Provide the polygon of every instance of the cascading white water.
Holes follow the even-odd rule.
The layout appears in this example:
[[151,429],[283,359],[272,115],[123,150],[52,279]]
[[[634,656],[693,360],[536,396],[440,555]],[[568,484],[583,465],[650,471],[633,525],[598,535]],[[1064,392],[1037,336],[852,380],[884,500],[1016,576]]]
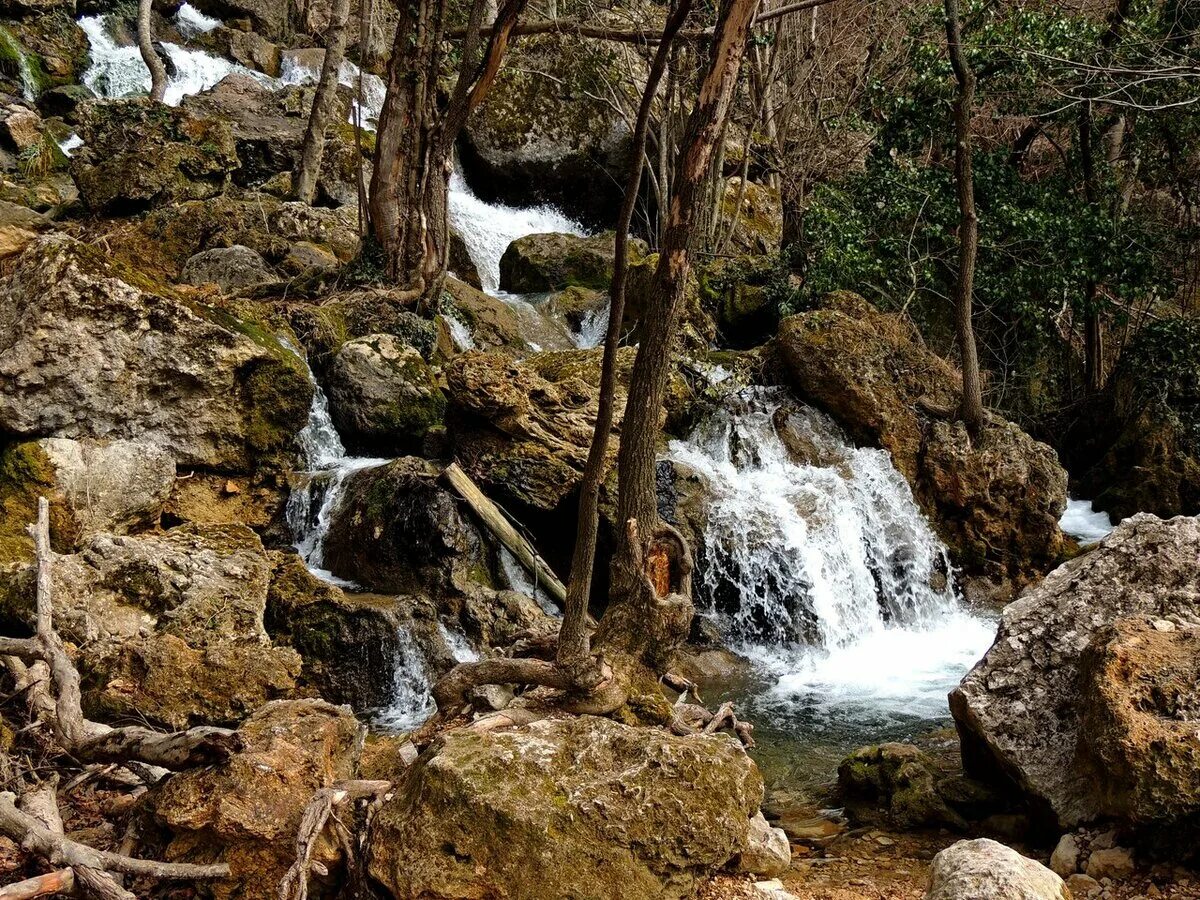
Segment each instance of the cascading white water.
[[1108,513],[1094,509],[1093,502],[1088,500],[1070,499],[1060,521],[1060,528],[1064,533],[1077,539],[1085,547],[1097,543],[1114,530],[1114,525]]
[[[150,74],[136,46],[119,46],[109,33],[102,15],[82,17],[78,24],[88,38],[91,64],[82,77],[83,83],[99,96],[111,99],[148,93],[151,82]],[[230,74],[242,74],[269,84],[273,80],[238,64],[202,51],[185,48],[170,42],[162,42],[162,47],[172,63],[163,102],[168,105],[177,106],[184,97],[210,89]]]
[[213,30],[221,24],[219,20],[203,13],[185,1],[176,12],[175,17],[176,28],[185,39],[190,39]]
[[951,584],[948,555],[917,507],[909,487],[884,450],[852,447],[831,418],[792,402],[778,389],[752,388],[734,394],[686,440],[671,442],[668,457],[701,474],[712,493],[699,567],[698,605],[770,683],[758,703],[785,716],[799,707],[834,709],[844,702],[932,718],[945,715],[945,694],[992,641],[989,624],[963,611]]
[[389,731],[407,731],[423,723],[436,709],[431,693],[432,677],[424,655],[409,631],[401,626],[397,635],[397,657],[395,666],[392,702],[374,717],[378,726]]
[[16,57],[18,66],[18,74],[21,84],[23,100],[31,102],[37,100],[38,87],[29,58],[28,54],[22,45],[7,28],[0,27],[0,45],[10,57]]
[[[357,95],[360,72],[359,67],[349,60],[343,60],[339,68],[339,84],[355,89],[356,95],[352,103],[349,121],[353,124],[361,110],[361,125],[365,130],[375,131],[386,94],[386,84],[380,76],[370,73],[361,73],[363,99],[360,106]],[[284,85],[304,85],[316,83],[320,72],[301,64],[293,57],[285,56],[282,61],[279,82]]]

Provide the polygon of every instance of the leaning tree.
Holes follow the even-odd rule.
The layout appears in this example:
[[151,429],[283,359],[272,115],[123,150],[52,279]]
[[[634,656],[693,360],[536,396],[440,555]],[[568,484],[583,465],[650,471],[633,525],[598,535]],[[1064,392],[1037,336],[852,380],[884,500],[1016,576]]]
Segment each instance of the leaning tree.
[[[758,0],[723,0],[708,45],[707,61],[676,161],[676,179],[643,317],[643,330],[630,379],[618,454],[617,544],[612,561],[609,603],[592,636],[587,614],[596,536],[596,501],[615,394],[615,360],[624,265],[618,262],[614,307],[606,341],[598,422],[583,487],[579,526],[566,607],[555,659],[497,658],[459,665],[436,684],[433,692],[442,717],[463,706],[468,688],[487,683],[534,684],[563,690],[565,706],[580,712],[610,713],[664,673],[667,656],[685,639],[693,616],[690,549],[678,531],[658,517],[656,498],[655,467],[666,388],[691,265],[690,248],[705,200],[704,185],[730,110]],[[645,123],[669,45],[683,19],[678,7],[669,18],[639,112],[636,140],[645,142]],[[622,229],[627,227],[641,172],[636,147],[626,190]]]

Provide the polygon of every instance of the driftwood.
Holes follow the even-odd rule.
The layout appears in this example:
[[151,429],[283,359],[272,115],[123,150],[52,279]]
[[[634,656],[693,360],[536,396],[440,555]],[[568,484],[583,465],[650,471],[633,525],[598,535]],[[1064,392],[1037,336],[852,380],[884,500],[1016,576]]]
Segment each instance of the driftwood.
[[537,584],[545,586],[558,604],[562,606],[566,599],[566,588],[546,562],[540,557],[530,543],[517,531],[494,503],[483,493],[469,476],[455,463],[451,463],[442,472],[446,480],[486,526],[535,578]]
[[[242,745],[237,734],[227,729],[201,728],[166,734],[139,727],[115,728],[85,719],[82,710],[80,676],[53,624],[52,553],[50,547],[48,501],[40,497],[37,523],[30,529],[35,542],[37,569],[36,596],[36,637],[29,639],[0,638],[0,653],[20,692],[26,693],[32,719],[47,725],[63,751],[80,762],[117,763],[145,771],[147,780],[156,780],[163,767],[176,769],[220,760]],[[56,777],[18,795],[11,792],[0,792],[0,833],[59,869],[53,872],[0,889],[0,899],[75,893],[101,900],[137,900],[120,882],[121,875],[168,880],[209,880],[229,877],[230,869],[225,864],[197,865],[141,860],[125,854],[98,850],[66,838],[57,802]]]

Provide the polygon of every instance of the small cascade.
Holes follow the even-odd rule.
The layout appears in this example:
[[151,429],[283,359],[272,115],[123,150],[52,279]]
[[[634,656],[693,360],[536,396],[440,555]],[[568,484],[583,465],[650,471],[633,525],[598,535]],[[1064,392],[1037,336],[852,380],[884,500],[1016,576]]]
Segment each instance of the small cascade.
[[[386,85],[382,78],[372,73],[360,73],[359,67],[349,60],[343,60],[339,69],[339,83],[356,91],[349,119],[350,123],[354,124],[357,116],[361,114],[361,123],[364,130],[375,131],[386,94]],[[320,73],[297,62],[293,57],[284,57],[281,67],[279,82],[284,85],[304,85],[317,83]],[[357,96],[360,74],[362,80],[363,100],[360,106]]]
[[778,389],[752,388],[734,394],[686,440],[671,442],[668,457],[702,475],[711,493],[702,551],[698,560],[697,606],[715,621],[731,644],[750,659],[771,685],[761,702],[785,714],[799,707],[834,706],[848,698],[896,707],[908,714],[945,715],[945,693],[989,645],[992,633],[986,623],[962,611],[952,583],[948,554],[917,507],[909,487],[884,450],[854,447],[829,417],[791,401]]
[[[111,99],[148,93],[152,80],[136,46],[119,46],[108,32],[103,15],[82,17],[78,24],[88,38],[91,64],[82,77],[82,82],[98,96]],[[184,97],[210,89],[230,74],[242,74],[270,84],[272,79],[235,63],[202,51],[185,48],[165,41],[161,45],[169,58],[171,74],[166,87],[164,103],[176,107]]]
[[303,482],[295,486],[290,494],[285,512],[285,518],[296,542],[295,547],[311,571],[320,578],[343,587],[355,588],[354,583],[336,576],[324,567],[324,543],[340,502],[346,480],[351,473],[388,463],[385,459],[348,456],[331,418],[327,397],[304,357],[288,340],[281,338],[281,344],[303,362],[314,392],[307,423],[297,436],[307,471],[299,476]]
[[1095,509],[1091,500],[1069,499],[1065,510],[1060,520],[1060,527],[1063,532],[1079,541],[1080,545],[1086,547],[1096,544],[1114,530],[1114,525],[1108,513]]
[[37,98],[38,92],[38,86],[28,54],[21,42],[6,28],[0,25],[0,44],[8,57],[17,59],[17,72],[21,85],[23,99],[33,103]]
[[432,698],[432,677],[424,655],[408,629],[400,627],[397,637],[397,655],[394,677],[394,692],[391,704],[377,713],[374,720],[378,726],[387,731],[407,731],[420,725],[436,711],[436,706]]

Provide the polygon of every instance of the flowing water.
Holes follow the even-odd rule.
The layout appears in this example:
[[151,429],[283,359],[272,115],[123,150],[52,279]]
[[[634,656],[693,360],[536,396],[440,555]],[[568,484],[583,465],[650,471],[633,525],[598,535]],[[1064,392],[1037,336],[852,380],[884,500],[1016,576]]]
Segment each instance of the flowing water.
[[1082,547],[1091,546],[1106,537],[1115,527],[1108,513],[1094,509],[1092,501],[1075,499],[1070,499],[1063,515],[1060,520],[1060,528],[1064,533],[1077,539]]
[[698,611],[715,623],[731,647],[751,661],[749,673],[716,685],[717,699],[732,697],[757,727],[760,760],[770,780],[792,784],[826,780],[843,754],[865,743],[910,737],[944,723],[948,717],[946,694],[990,645],[994,625],[964,610],[954,589],[947,551],[932,531],[886,451],[853,447],[829,417],[790,401],[778,389],[752,388],[735,393],[685,440],[672,442],[667,456],[701,475],[710,493],[696,585]]

